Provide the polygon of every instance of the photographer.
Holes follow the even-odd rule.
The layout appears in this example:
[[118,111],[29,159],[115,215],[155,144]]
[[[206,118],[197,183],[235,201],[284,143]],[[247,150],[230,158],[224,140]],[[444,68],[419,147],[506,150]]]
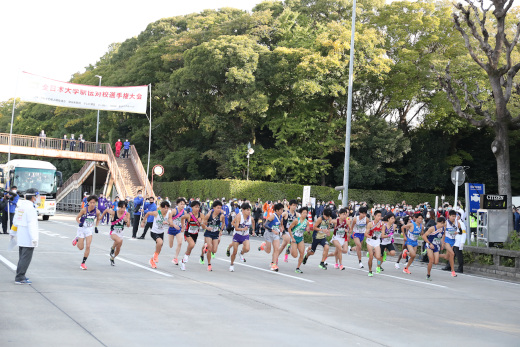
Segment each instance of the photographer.
[[9,192],[5,192],[3,197],[2,202],[5,206],[3,210],[2,221],[2,225],[3,233],[6,234],[8,233],[7,226],[9,218],[10,222],[9,229],[13,223],[14,214],[19,197],[17,193],[17,187],[13,186]]

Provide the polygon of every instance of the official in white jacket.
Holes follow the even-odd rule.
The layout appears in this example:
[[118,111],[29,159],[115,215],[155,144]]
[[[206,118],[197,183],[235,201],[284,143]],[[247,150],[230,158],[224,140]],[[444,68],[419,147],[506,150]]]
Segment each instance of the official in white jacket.
[[33,255],[34,248],[38,246],[39,235],[38,228],[38,217],[35,204],[39,204],[40,196],[38,192],[34,189],[29,189],[25,195],[25,200],[20,199],[17,204],[13,224],[14,228],[11,229],[11,236],[17,236],[17,244],[19,247],[19,260],[16,272],[15,283],[18,284],[32,284],[25,276]]

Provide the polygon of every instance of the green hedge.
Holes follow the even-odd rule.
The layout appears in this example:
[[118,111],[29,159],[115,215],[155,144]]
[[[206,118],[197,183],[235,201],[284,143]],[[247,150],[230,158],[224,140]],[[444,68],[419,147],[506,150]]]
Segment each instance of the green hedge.
[[[202,199],[211,199],[224,197],[229,200],[230,198],[245,199],[252,201],[259,199],[264,202],[270,200],[294,199],[298,197],[302,197],[303,191],[303,185],[293,184],[274,183],[261,181],[254,181],[232,180],[229,179],[225,180],[206,180],[190,181],[158,182],[154,183],[155,193],[163,197],[168,196],[172,201],[180,196],[185,197],[198,197]],[[366,201],[370,204],[375,203],[387,203],[394,204],[399,203],[403,200],[410,204],[415,205],[427,201],[433,206],[435,202],[435,194],[402,192],[396,191],[367,190],[349,189],[349,200]],[[339,192],[330,187],[318,186],[311,186],[311,197],[327,201],[333,200],[339,205],[338,196]],[[453,196],[448,196],[447,201],[453,201]]]

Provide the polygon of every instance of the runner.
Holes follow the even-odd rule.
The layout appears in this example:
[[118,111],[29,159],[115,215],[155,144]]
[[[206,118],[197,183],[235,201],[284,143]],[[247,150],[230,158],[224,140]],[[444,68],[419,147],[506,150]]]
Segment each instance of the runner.
[[113,220],[109,220],[111,224],[110,231],[110,237],[114,242],[111,248],[110,253],[110,262],[112,266],[115,266],[115,257],[117,257],[120,252],[121,247],[123,242],[123,232],[124,226],[130,227],[130,214],[126,210],[126,202],[121,200],[118,204],[118,211],[116,212],[111,209],[106,209],[101,216],[101,220],[103,220],[103,217],[107,214],[111,216]]
[[229,255],[231,245],[233,248],[233,252],[231,255],[231,261],[229,271],[234,273],[234,263],[238,249],[238,245],[242,244],[242,249],[240,253],[240,261],[245,262],[244,254],[250,251],[250,247],[249,234],[251,230],[254,237],[256,236],[255,231],[255,224],[253,219],[251,216],[251,207],[249,203],[243,203],[241,206],[241,211],[235,218],[232,222],[234,229],[233,240],[232,244],[228,246],[227,253],[228,257]]
[[304,256],[303,263],[305,265],[309,257],[314,254],[319,244],[323,247],[323,255],[319,267],[324,270],[327,270],[327,266],[325,262],[328,255],[329,246],[326,237],[330,235],[334,228],[332,217],[332,210],[329,208],[325,208],[322,217],[319,217],[314,224],[313,230],[314,230],[313,236],[313,240],[312,244],[308,249],[306,255]]
[[288,256],[290,253],[291,242],[292,236],[288,230],[288,229],[292,222],[298,218],[298,214],[296,211],[298,204],[297,200],[294,199],[289,201],[289,207],[287,211],[283,212],[282,216],[283,220],[284,229],[282,232],[282,244],[279,251],[281,255],[287,245],[287,247],[284,258],[284,262],[288,262]]
[[272,271],[278,271],[277,261],[279,253],[280,239],[280,232],[283,231],[282,216],[283,211],[284,207],[282,203],[278,203],[274,205],[274,212],[266,220],[264,227],[266,230],[264,234],[265,240],[258,249],[259,251],[264,250],[268,255],[271,251],[271,244],[273,248],[271,267],[270,267]]
[[185,265],[188,261],[192,250],[195,246],[201,226],[202,219],[203,217],[200,212],[200,202],[195,200],[190,203],[191,210],[192,211],[182,217],[181,222],[184,227],[184,233],[185,239],[188,243],[188,246],[182,261],[181,260],[180,269],[183,271],[187,270]]
[[144,227],[146,221],[149,217],[153,217],[153,220],[150,235],[156,243],[155,251],[152,257],[149,261],[151,267],[155,269],[158,262],[158,255],[160,254],[164,241],[164,232],[168,224],[171,228],[173,225],[173,221],[170,217],[170,209],[169,211],[170,204],[166,201],[160,202],[160,208],[154,211],[150,211],[145,214],[141,223],[141,227]]
[[173,226],[168,229],[169,239],[169,245],[171,249],[174,243],[174,239],[176,239],[177,243],[176,251],[175,256],[171,262],[178,266],[178,257],[182,246],[183,236],[182,232],[183,226],[181,220],[185,213],[186,200],[184,198],[180,198],[176,200],[176,207],[172,210],[171,217],[172,215]]
[[217,250],[222,234],[222,230],[225,225],[225,215],[222,211],[222,203],[217,200],[212,203],[212,208],[207,215],[203,217],[202,228],[205,229],[204,237],[205,243],[202,248],[202,252],[200,258],[200,263],[204,265],[204,254],[207,254],[208,266],[208,271],[212,271],[211,258],[216,254]]
[[376,268],[376,274],[381,272],[379,265],[382,261],[380,244],[383,224],[381,220],[381,211],[377,209],[374,213],[374,220],[368,224],[366,229],[365,236],[367,239],[367,247],[369,256],[368,263],[369,272],[368,275],[369,277],[373,277],[372,269],[372,265],[374,254],[378,262],[378,266]]
[[77,246],[79,250],[83,250],[85,248],[83,260],[80,266],[81,269],[88,270],[85,263],[89,255],[92,238],[92,234],[95,229],[97,233],[97,227],[101,219],[99,210],[95,207],[98,199],[96,195],[92,195],[87,198],[87,205],[77,214],[76,220],[79,225],[76,238],[72,241],[72,245]]
[[423,233],[423,216],[421,213],[417,213],[413,216],[413,220],[404,226],[403,227],[403,239],[406,249],[403,250],[402,257],[406,257],[408,254],[409,258],[407,264],[403,270],[404,273],[411,274],[409,267],[413,262],[416,256],[418,241],[419,236]]
[[[388,212],[383,219],[383,225],[381,237],[381,242],[380,249],[381,247],[382,260],[379,266],[380,270],[384,271],[382,264],[386,259],[387,255],[394,256],[396,253],[394,245],[393,246],[394,240],[393,235],[395,230],[397,230],[395,223],[395,216],[392,212]],[[396,269],[400,269],[398,263],[395,264]]]
[[428,254],[429,263],[427,269],[427,280],[431,281],[431,271],[433,264],[438,264],[440,257],[447,259],[447,254],[440,255],[440,251],[442,251],[444,247],[445,243],[445,235],[446,237],[445,229],[446,221],[444,217],[439,217],[435,226],[430,227],[422,237],[424,241],[428,246],[427,250]]
[[368,222],[367,217],[367,207],[362,205],[359,209],[359,215],[353,218],[351,228],[352,232],[351,239],[353,239],[356,245],[351,249],[354,250],[355,248],[358,258],[359,264],[359,268],[364,268],[361,258],[362,244],[365,235],[366,229]]
[[450,210],[448,215],[448,219],[446,222],[445,243],[446,253],[446,258],[449,262],[451,269],[451,273],[452,277],[458,277],[454,270],[454,252],[453,248],[456,240],[456,236],[460,231],[460,224],[456,218],[457,212],[454,210]]
[[295,258],[299,255],[297,268],[295,270],[296,273],[303,273],[300,268],[301,264],[302,264],[305,252],[304,233],[310,230],[307,219],[308,209],[307,207],[302,207],[299,212],[299,216],[293,220],[291,224],[288,227],[288,231],[291,236],[290,253]]
[[335,252],[328,255],[329,256],[335,256],[335,269],[345,270],[345,268],[342,264],[342,253],[348,253],[348,232],[349,228],[348,217],[348,212],[344,207],[338,211],[339,216],[334,225],[334,235],[332,239],[332,242],[335,247]]

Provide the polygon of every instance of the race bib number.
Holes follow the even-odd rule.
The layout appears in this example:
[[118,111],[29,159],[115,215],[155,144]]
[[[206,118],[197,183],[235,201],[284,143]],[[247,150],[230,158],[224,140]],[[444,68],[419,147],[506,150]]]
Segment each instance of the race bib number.
[[114,227],[114,231],[117,233],[121,233],[123,230],[124,226],[122,225],[115,225]]
[[336,233],[337,233],[338,236],[344,237],[346,231],[345,228],[338,228]]
[[278,232],[280,231],[280,226],[278,225],[276,225],[272,227],[272,230]]
[[189,233],[195,234],[199,232],[199,227],[197,226],[192,226],[190,227],[189,228]]
[[380,231],[375,231],[374,234],[374,238],[375,236],[377,240],[378,239],[381,237],[382,232]]
[[412,233],[408,233],[408,238],[413,241],[417,241],[417,235]]
[[95,218],[93,217],[89,217],[85,219],[84,226],[87,227],[91,227],[95,224],[94,223]]

